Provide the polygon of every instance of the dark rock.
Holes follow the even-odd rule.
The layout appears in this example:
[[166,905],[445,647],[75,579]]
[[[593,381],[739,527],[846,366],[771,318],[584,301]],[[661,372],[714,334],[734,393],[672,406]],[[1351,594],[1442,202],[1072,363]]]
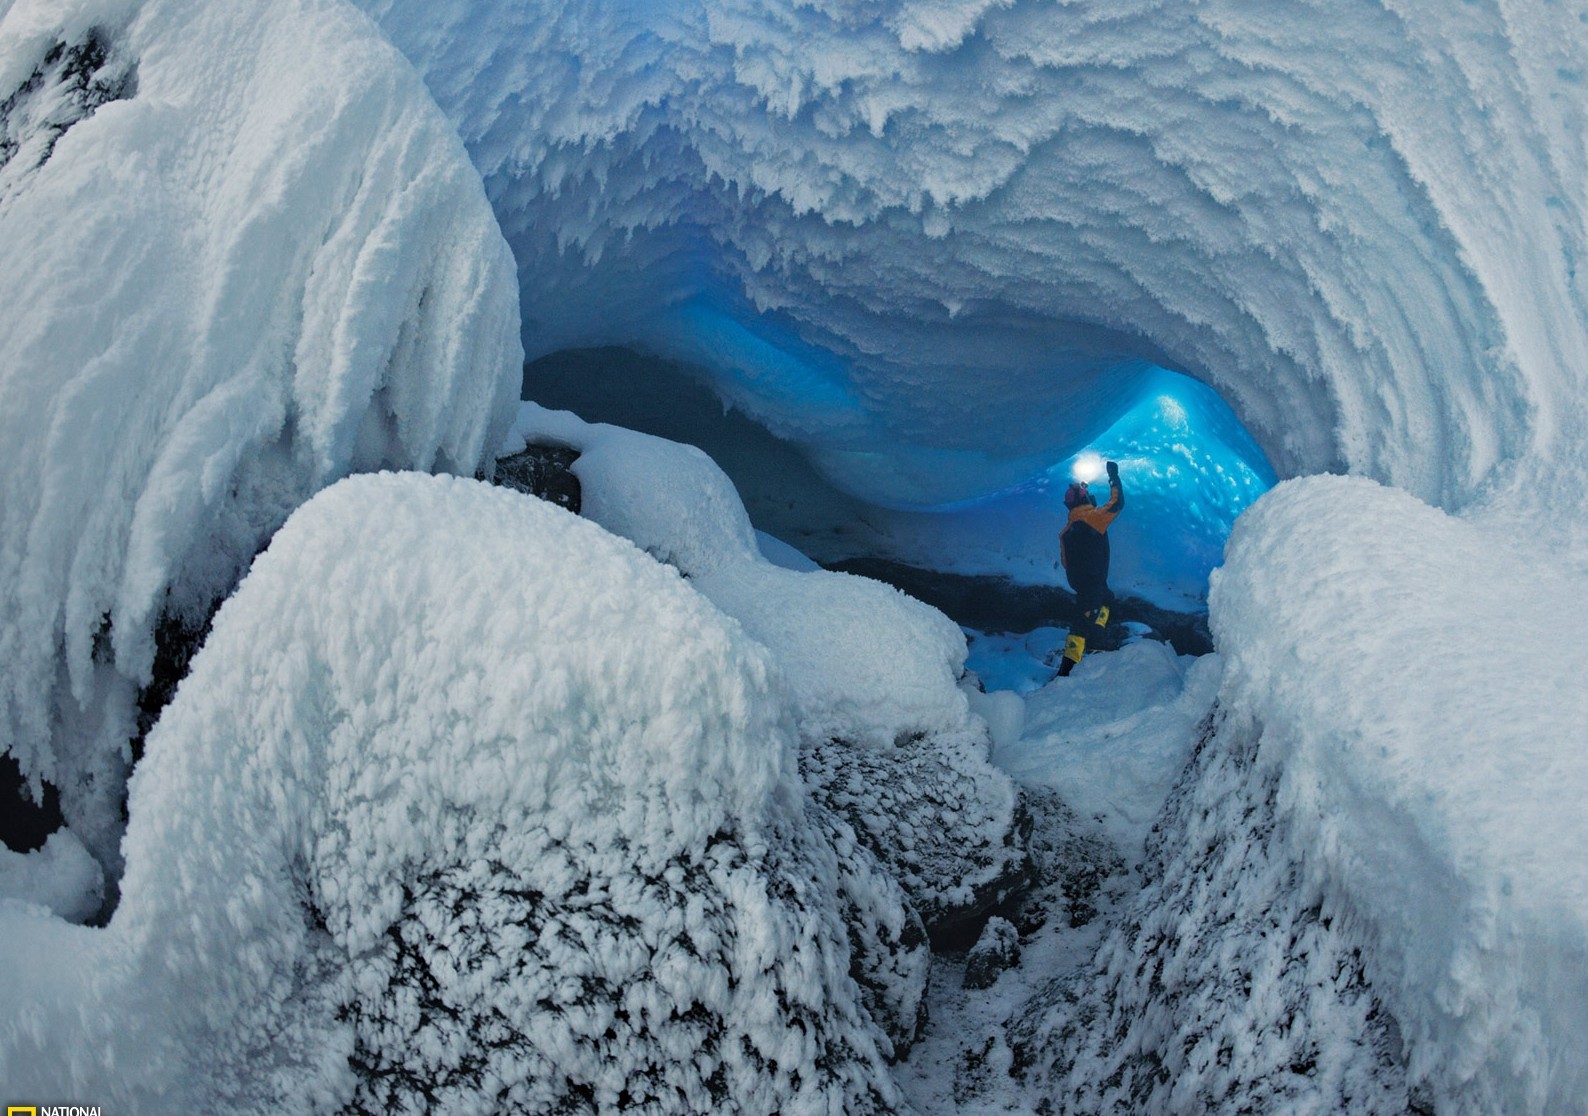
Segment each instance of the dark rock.
[[927,1021],[926,993],[932,958],[925,925],[902,891],[845,820],[813,800],[808,803],[807,815],[837,853],[838,902],[851,949],[850,974],[860,988],[864,1008],[891,1045],[890,1062],[903,1060],[924,1031]]
[[581,512],[582,492],[579,480],[570,468],[580,455],[577,450],[553,444],[533,444],[518,453],[496,460],[494,480],[496,484],[530,494],[553,503],[577,515]]
[[1034,867],[1033,886],[1000,911],[1026,936],[1055,918],[1074,929],[1088,924],[1097,916],[1105,885],[1117,885],[1126,872],[1126,864],[1113,844],[1077,815],[1051,787],[1023,787],[1024,804],[1032,819],[1031,849]]
[[[91,28],[77,43],[57,41],[47,49],[27,78],[0,100],[0,173],[0,199],[10,192],[20,172],[34,171],[49,160],[61,135],[105,104],[134,96],[137,87],[135,66],[118,56],[103,31]],[[26,161],[13,168],[10,163],[21,154]]]
[[963,985],[966,989],[983,989],[991,987],[1001,973],[1019,964],[1021,954],[1019,936],[1013,924],[998,915],[989,918],[979,938],[967,956]]
[[[842,943],[820,909],[828,898],[805,885],[823,873],[818,846],[796,832],[720,833],[704,848],[649,865],[605,848],[562,843],[542,831],[530,831],[527,842],[497,839],[487,847],[533,849],[521,863],[466,856],[403,883],[401,904],[379,950],[361,949],[340,1017],[351,1030],[356,1091],[341,1110],[356,1113],[440,1111],[608,1112],[836,1111],[874,1113],[892,1110],[891,1085],[877,1052],[834,994]],[[330,941],[345,941],[361,913],[312,904],[305,917]],[[781,943],[779,956],[768,956],[768,940]]]
[[802,769],[813,798],[851,823],[857,837],[899,883],[922,918],[934,950],[965,950],[977,939],[987,914],[1027,888],[1034,868],[1027,848],[1031,822],[1010,779],[988,762],[986,739],[967,733],[916,737],[889,748],[862,748],[838,740],[809,744],[802,752]]
[[213,601],[201,619],[192,619],[169,613],[162,614],[155,627],[155,657],[152,665],[150,682],[139,690],[137,697],[137,736],[130,742],[134,763],[142,757],[146,738],[173,697],[179,684],[187,675],[192,658],[202,646],[222,600]]
[[19,763],[10,755],[0,755],[0,840],[11,850],[24,853],[42,848],[49,836],[65,824],[55,787],[47,783],[42,784],[41,794],[36,798],[22,774]]
[[[932,571],[873,556],[838,561],[827,568],[881,580],[935,607],[965,627],[987,632],[1027,632],[1043,626],[1066,628],[1081,619],[1073,594],[1057,586],[1023,585],[1002,576],[975,576]],[[1107,632],[1089,642],[1097,650],[1115,650],[1123,643],[1126,621],[1146,624],[1152,637],[1171,644],[1178,653],[1200,655],[1214,650],[1206,612],[1184,613],[1163,609],[1137,597],[1120,594],[1113,603]]]

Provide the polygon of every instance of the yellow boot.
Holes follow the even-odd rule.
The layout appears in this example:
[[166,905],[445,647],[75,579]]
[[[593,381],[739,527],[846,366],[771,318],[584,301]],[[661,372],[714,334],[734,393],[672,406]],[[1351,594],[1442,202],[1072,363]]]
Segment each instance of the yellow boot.
[[1058,674],[1062,677],[1067,676],[1082,659],[1086,644],[1085,637],[1072,633],[1067,636]]

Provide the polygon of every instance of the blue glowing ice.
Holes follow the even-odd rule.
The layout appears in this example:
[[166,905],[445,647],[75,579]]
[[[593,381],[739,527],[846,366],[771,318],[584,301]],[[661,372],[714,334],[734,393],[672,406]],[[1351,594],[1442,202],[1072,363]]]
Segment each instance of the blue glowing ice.
[[[1094,495],[1106,500],[1106,483],[1097,483],[1107,459],[1119,462],[1128,508],[1112,527],[1112,587],[1168,607],[1201,607],[1211,570],[1221,562],[1225,542],[1238,515],[1276,482],[1276,474],[1256,443],[1218,393],[1193,378],[1154,367],[1103,432],[1024,481],[980,498],[911,511],[868,508],[863,515],[865,529],[849,528],[844,534],[849,546],[861,544],[910,564],[962,573],[1003,574],[1023,583],[1065,584],[1057,558],[1057,535],[1067,516],[1061,496],[1073,478],[1094,482]],[[830,539],[806,543],[820,558],[831,560]],[[768,522],[768,531],[802,535],[803,526]]]
[[[1218,394],[1196,380],[1160,368],[1147,381],[1138,400],[1089,448],[1049,470],[1046,492],[1060,495],[1072,477],[1091,482],[1101,473],[1103,460],[1117,460],[1127,489],[1127,511],[1114,525],[1116,583],[1130,583],[1151,597],[1156,584],[1182,594],[1196,595],[1195,586],[1205,587],[1209,572],[1222,561],[1223,547],[1237,516],[1276,482],[1275,473],[1251,437]],[[1107,494],[1093,488],[1100,501]]]
[[[567,354],[534,363],[525,378],[526,397],[597,420],[699,445],[731,476],[757,527],[824,563],[865,555],[947,572],[1004,575],[1025,584],[1066,584],[1057,560],[1057,535],[1066,518],[1061,496],[1079,464],[1089,464],[1092,478],[1102,475],[1104,458],[1119,461],[1128,493],[1128,510],[1114,525],[1113,587],[1169,607],[1200,607],[1235,518],[1276,481],[1270,463],[1220,395],[1197,380],[1157,367],[1120,379],[1134,386],[1116,394],[1091,438],[1027,457],[1023,472],[999,483],[1019,463],[996,458],[1011,426],[1029,420],[1028,408],[991,409],[965,424],[952,447],[908,446],[880,439],[845,452],[848,472],[887,477],[889,485],[846,486],[844,473],[832,469],[833,454],[779,439],[744,413],[724,413],[720,378],[708,388],[681,366],[614,349]],[[793,411],[797,390],[808,391],[811,412],[840,409],[848,403],[817,370],[791,375],[800,354],[784,354],[777,362],[763,356],[762,365],[781,368],[785,410]],[[981,482],[974,498],[889,504],[876,500],[874,490],[949,490]]]

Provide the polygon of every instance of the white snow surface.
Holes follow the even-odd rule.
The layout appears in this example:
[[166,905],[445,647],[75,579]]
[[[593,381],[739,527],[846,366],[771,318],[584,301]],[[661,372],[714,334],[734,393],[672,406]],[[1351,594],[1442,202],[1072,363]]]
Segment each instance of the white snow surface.
[[[1404,1044],[1405,1077],[1439,1112],[1584,1112],[1588,990],[1588,691],[1588,453],[1588,194],[1588,12],[1544,0],[1009,2],[688,0],[663,6],[486,0],[369,0],[364,5],[426,83],[348,5],[327,0],[195,5],[168,0],[0,0],[0,95],[45,80],[10,116],[0,149],[1,276],[0,745],[58,785],[84,845],[113,862],[117,775],[160,612],[200,613],[301,501],[348,472],[396,466],[469,472],[502,441],[522,351],[627,343],[707,367],[724,399],[805,447],[824,474],[866,499],[903,505],[979,498],[1021,482],[1099,432],[1157,362],[1202,376],[1229,397],[1282,476],[1352,470],[1281,485],[1242,516],[1209,602],[1222,665],[1192,668],[1120,651],[1118,685],[1149,684],[1152,700],[1066,715],[1064,690],[983,702],[1020,777],[1076,792],[1121,840],[1142,830],[1219,670],[1219,785],[1185,788],[1200,845],[1166,849],[1161,863],[1238,874],[1250,848],[1262,878],[1221,896],[1199,877],[1158,881],[1188,908],[1150,910],[1138,959],[1117,934],[1101,963],[1158,1034],[1192,1023],[1153,1008],[1153,933],[1175,941],[1194,1007],[1250,955],[1281,972],[1294,960],[1259,922],[1276,895],[1324,958],[1359,958],[1348,1012],[1315,1016],[1323,1033],[1382,999]],[[884,745],[925,726],[977,726],[956,680],[965,650],[951,624],[876,585],[768,565],[728,485],[706,460],[531,409],[518,428],[578,446],[590,517],[676,568],[700,594],[593,528],[462,481],[354,481],[309,504],[229,605],[134,781],[122,906],[104,931],[67,925],[34,879],[0,901],[0,1077],[10,1086],[147,1102],[346,1101],[358,1026],[337,1009],[401,986],[372,944],[406,912],[418,923],[446,906],[400,889],[473,886],[477,842],[506,840],[511,872],[555,873],[554,841],[583,834],[624,867],[652,847],[615,844],[631,824],[663,858],[722,825],[795,835],[764,847],[819,875],[832,856],[797,825],[791,748],[801,733]],[[803,922],[749,885],[696,927],[711,939],[722,911],[847,1047],[831,1087],[891,1098],[826,906]],[[45,58],[101,35],[107,100],[83,117]],[[1290,1055],[1246,1040],[1293,1017],[1260,987],[1214,1026],[1245,1054]],[[1276,825],[1259,841],[1229,842],[1268,787]],[[1200,1067],[1185,1089],[1227,1084],[1204,1028]],[[713,998],[726,985],[684,963],[679,989]],[[549,541],[566,542],[537,583],[518,564]],[[750,1014],[746,1031],[798,1044],[779,1018]],[[540,989],[534,977],[479,984],[505,1000]],[[446,1062],[440,1038],[403,1049],[423,1067]],[[1072,694],[1111,672],[1091,656]]]
[[71,830],[61,829],[49,835],[43,847],[28,853],[19,853],[7,848],[0,848],[0,901],[11,900],[43,906],[64,920],[83,922],[99,911],[104,892],[104,872]]
[[[757,1111],[863,1111],[897,1102],[874,1028],[860,1007],[838,903],[840,865],[806,818],[787,693],[771,656],[678,576],[587,521],[520,494],[461,478],[382,473],[337,483],[295,513],[227,604],[133,778],[122,902],[108,928],[89,932],[53,921],[35,908],[0,905],[7,954],[0,985],[10,1016],[0,1031],[0,1076],[14,1092],[97,1097],[102,1104],[272,1111],[421,1104],[422,1092],[402,1092],[406,1072],[450,1111],[543,1110],[587,1096],[607,1109],[623,1094],[645,1111],[707,1110],[727,1098]],[[896,889],[852,856],[845,867],[878,919],[901,918]],[[459,1030],[436,1000],[480,1022]],[[391,1081],[356,1074],[353,1063],[396,1072]]]
[[1588,1108],[1588,1066],[1580,1056],[1588,1025],[1588,720],[1588,603],[1581,574],[1542,548],[1507,516],[1454,518],[1401,492],[1361,479],[1319,477],[1282,484],[1240,520],[1212,592],[1212,621],[1225,664],[1220,700],[1239,732],[1259,735],[1258,765],[1280,773],[1278,809],[1289,823],[1308,882],[1345,914],[1375,991],[1389,1003],[1409,1047],[1409,1075],[1428,1090],[1439,1112],[1580,1112]]
[[962,633],[945,615],[889,586],[867,578],[818,569],[792,570],[767,561],[731,481],[713,461],[698,449],[524,403],[504,447],[504,454],[519,451],[527,441],[554,443],[581,451],[572,468],[582,487],[582,514],[680,570],[694,588],[743,625],[748,634],[771,650],[791,685],[800,731],[809,738],[836,738],[868,746],[885,746],[911,734],[980,728],[957,685],[967,651]]
[[1207,714],[1220,679],[1218,656],[1177,656],[1167,643],[1140,640],[1111,653],[1094,653],[1083,659],[1083,669],[1026,695],[1023,733],[1013,741],[999,741],[993,761],[1023,784],[1053,787],[1079,815],[1094,821],[1125,857],[1137,857],[1172,785],[1185,766],[1198,722]]
[[[164,611],[197,625],[297,503],[350,471],[395,467],[472,472],[506,429],[519,377],[518,302],[511,258],[465,151],[408,64],[361,14],[333,0],[197,5],[169,0],[18,0],[0,7],[0,100],[15,97],[0,148],[0,319],[0,660],[0,744],[32,779],[56,783],[69,817],[101,859],[113,865],[134,690],[149,679],[155,624]],[[93,81],[116,95],[84,118],[51,51],[93,40],[106,56]]]

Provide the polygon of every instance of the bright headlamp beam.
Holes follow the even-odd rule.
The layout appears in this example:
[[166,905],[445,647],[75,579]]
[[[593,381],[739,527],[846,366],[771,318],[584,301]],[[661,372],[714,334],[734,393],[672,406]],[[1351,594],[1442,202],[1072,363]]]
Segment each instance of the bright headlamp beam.
[[1101,456],[1093,451],[1086,451],[1078,456],[1071,471],[1075,481],[1088,484],[1100,477],[1104,471],[1104,462]]

